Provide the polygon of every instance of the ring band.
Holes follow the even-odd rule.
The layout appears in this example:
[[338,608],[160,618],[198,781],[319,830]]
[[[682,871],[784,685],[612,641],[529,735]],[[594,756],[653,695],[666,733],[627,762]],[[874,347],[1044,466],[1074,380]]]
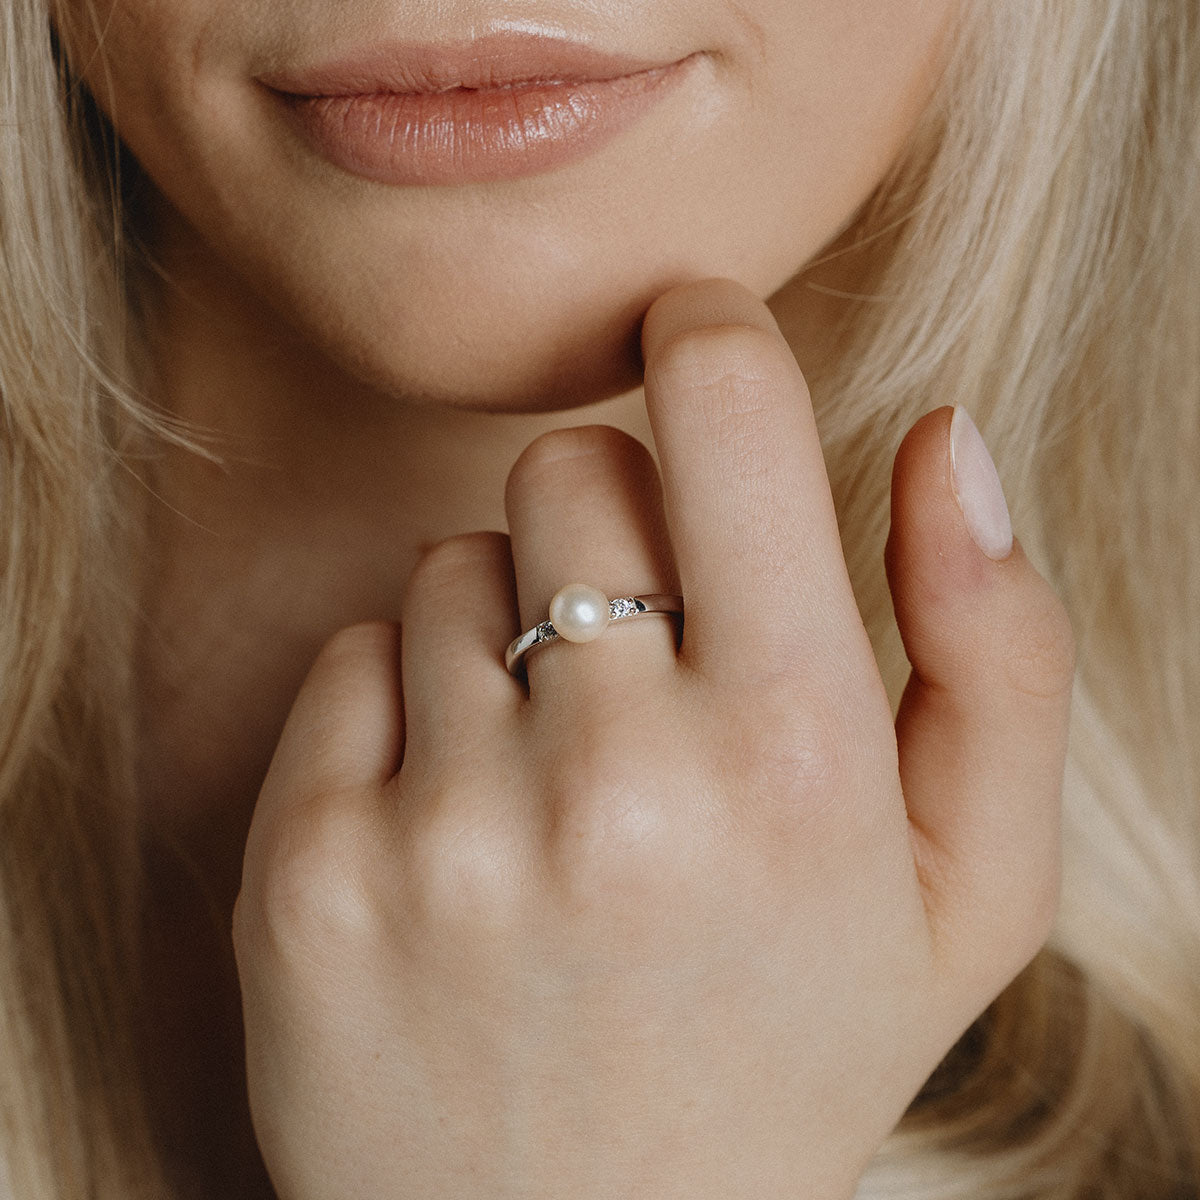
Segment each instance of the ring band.
[[[601,618],[602,626],[620,620],[624,620],[651,613],[683,613],[683,598],[677,595],[663,594],[645,594],[608,600],[608,619]],[[549,618],[517,637],[508,646],[505,653],[506,667],[513,676],[520,674],[521,659],[531,650],[554,640],[591,640],[596,634],[592,633],[585,637],[566,637],[556,629]],[[551,603],[552,613],[557,601],[572,588],[580,589],[586,586],[575,584],[562,588]],[[596,593],[603,598],[603,593]]]

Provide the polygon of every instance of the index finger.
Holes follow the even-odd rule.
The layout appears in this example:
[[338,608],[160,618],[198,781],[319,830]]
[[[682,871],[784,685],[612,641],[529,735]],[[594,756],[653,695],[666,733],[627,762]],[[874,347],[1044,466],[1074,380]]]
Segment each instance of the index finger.
[[771,675],[790,665],[825,679],[845,678],[849,669],[877,670],[846,569],[834,506],[806,382],[768,307],[750,291],[733,280],[713,279],[678,286],[657,299],[645,315],[642,333],[647,410],[661,465],[667,521],[677,561],[686,610],[680,656],[703,674],[724,679]]

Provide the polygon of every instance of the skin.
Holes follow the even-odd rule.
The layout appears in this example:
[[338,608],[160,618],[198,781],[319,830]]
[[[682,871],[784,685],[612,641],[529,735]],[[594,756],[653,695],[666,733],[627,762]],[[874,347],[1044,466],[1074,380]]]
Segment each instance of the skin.
[[[898,457],[888,569],[902,633],[918,671],[896,728],[849,590],[802,367],[817,362],[838,307],[806,282],[852,291],[855,258],[809,266],[837,238],[911,135],[943,64],[953,0],[761,0],[506,6],[505,19],[562,23],[613,48],[708,54],[691,84],[600,154],[527,180],[447,189],[393,189],[350,177],[298,150],[252,77],[385,35],[428,40],[484,29],[465,2],[346,6],[255,0],[128,0],[100,8],[98,47],[73,0],[58,13],[70,55],[150,177],[144,236],[167,276],[151,303],[158,401],[222,435],[227,470],[171,450],[146,466],[154,544],[140,662],[144,758],[139,812],[149,869],[143,1043],[156,1126],[184,1195],[270,1196],[259,1143],[280,1196],[671,1195],[767,1194],[785,1176],[810,1197],[844,1196],[938,1058],[1045,939],[1057,892],[1057,807],[1073,654],[1062,608],[1019,551],[993,564],[967,538],[947,479],[947,410],[916,426]],[[531,658],[528,693],[497,664],[496,654],[575,577],[617,592],[681,590],[688,600],[688,634],[676,647],[669,618],[646,619],[584,650],[554,646]],[[722,611],[715,562],[753,581],[762,612],[811,614],[788,638]],[[1019,647],[1028,678],[984,669]],[[469,993],[489,1019],[461,1015]],[[603,1131],[642,1129],[616,1146]]]

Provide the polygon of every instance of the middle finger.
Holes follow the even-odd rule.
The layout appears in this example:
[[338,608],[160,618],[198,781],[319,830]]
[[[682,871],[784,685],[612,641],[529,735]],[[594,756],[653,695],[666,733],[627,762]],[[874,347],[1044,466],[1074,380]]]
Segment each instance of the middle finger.
[[878,677],[874,654],[862,624],[843,555],[833,500],[805,379],[767,307],[742,285],[729,280],[706,280],[679,286],[652,304],[643,326],[647,411],[662,464],[667,523],[682,577],[689,617],[679,657],[698,674],[725,681],[776,678],[782,672],[825,693],[836,679],[855,691]]

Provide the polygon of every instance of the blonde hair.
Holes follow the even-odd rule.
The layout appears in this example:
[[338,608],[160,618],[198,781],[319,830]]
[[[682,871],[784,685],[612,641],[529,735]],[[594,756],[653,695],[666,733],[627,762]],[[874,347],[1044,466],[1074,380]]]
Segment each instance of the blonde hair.
[[[860,266],[861,290],[848,298],[833,355],[810,379],[858,600],[894,704],[908,675],[882,570],[890,465],[900,439],[920,414],[943,402],[967,405],[994,451],[1023,545],[1063,598],[1075,624],[1080,666],[1065,789],[1065,881],[1062,911],[1049,945],[977,1021],[935,1072],[862,1181],[862,1197],[1115,1199],[1200,1196],[1200,763],[1189,712],[1200,695],[1200,643],[1189,623],[1200,610],[1200,501],[1195,492],[1200,433],[1200,10],[1183,0],[967,0],[947,74],[904,154],[828,252]],[[207,451],[138,391],[148,381],[139,341],[136,213],[128,207],[131,162],[56,50],[45,0],[4,0],[0,13],[0,247],[5,293],[0,309],[0,497],[0,605],[0,1098],[4,1148],[13,1193],[22,1200],[121,1200],[170,1194],[148,1127],[133,1046],[138,901],[133,696],[145,506],[129,461],[155,438]]]

